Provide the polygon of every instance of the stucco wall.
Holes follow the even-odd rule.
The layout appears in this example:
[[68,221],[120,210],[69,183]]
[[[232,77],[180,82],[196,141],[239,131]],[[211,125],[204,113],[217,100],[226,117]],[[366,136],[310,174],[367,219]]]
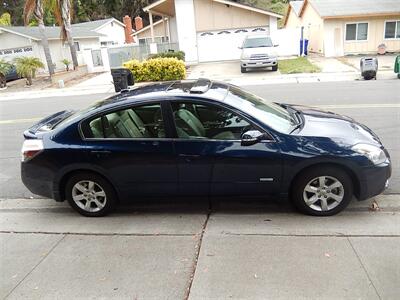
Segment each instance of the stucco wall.
[[4,32],[6,31],[1,31],[0,36],[0,49],[8,49],[22,47],[32,45],[32,40],[12,33]]
[[[155,25],[153,26],[154,30],[154,36],[157,37],[161,37],[165,36],[164,31],[164,26],[162,22]],[[149,29],[140,33],[135,36],[140,39],[143,38],[150,38],[151,36],[151,32],[150,27]]]
[[323,53],[324,49],[323,44],[324,46],[323,38],[324,38],[323,34],[324,26],[323,21],[318,14],[309,3],[305,8],[302,17],[300,26],[304,26],[304,32],[305,38],[309,38],[309,51],[319,53]]
[[297,16],[293,10],[294,9],[290,9],[290,11],[285,28],[296,28],[301,26],[301,21],[298,16]]
[[232,6],[228,6],[211,0],[194,0],[195,11],[196,31],[208,31],[224,29],[230,29],[247,27],[262,26],[264,27],[269,25],[269,16],[254,12]]
[[106,37],[100,37],[100,41],[103,42],[111,42],[111,41],[117,44],[118,45],[123,45],[125,42],[125,38],[124,27],[120,24],[114,21],[113,21],[97,30],[97,32],[106,35]]

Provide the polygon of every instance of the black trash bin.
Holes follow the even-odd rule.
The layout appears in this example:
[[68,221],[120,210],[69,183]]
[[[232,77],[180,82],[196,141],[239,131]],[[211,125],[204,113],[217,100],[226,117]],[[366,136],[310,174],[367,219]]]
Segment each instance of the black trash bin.
[[134,85],[134,79],[132,74],[130,70],[125,68],[113,68],[115,69],[111,69],[111,72],[115,89],[116,92],[120,92],[121,90],[128,89],[128,87]]

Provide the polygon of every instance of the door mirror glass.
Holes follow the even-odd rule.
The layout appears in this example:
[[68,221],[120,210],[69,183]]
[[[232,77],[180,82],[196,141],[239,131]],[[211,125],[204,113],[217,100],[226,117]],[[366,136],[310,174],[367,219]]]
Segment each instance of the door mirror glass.
[[275,44],[272,46],[277,47],[279,46],[279,44]]
[[242,146],[250,146],[256,144],[264,139],[265,139],[266,135],[258,130],[249,130],[242,134],[241,143]]

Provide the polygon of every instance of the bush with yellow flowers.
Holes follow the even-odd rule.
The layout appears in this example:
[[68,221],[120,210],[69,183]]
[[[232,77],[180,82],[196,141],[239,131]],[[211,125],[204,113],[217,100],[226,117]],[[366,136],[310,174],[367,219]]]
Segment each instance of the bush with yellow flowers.
[[149,59],[142,62],[135,60],[128,61],[123,64],[124,67],[129,69],[132,73],[135,79],[135,82],[160,81],[176,80],[180,80],[185,79],[186,75],[186,70],[184,62],[175,58],[152,58],[154,59]]

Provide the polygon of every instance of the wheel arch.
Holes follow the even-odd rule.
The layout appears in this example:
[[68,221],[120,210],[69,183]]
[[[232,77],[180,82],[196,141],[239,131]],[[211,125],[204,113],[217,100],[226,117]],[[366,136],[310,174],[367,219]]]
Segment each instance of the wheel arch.
[[332,167],[340,169],[346,172],[347,174],[350,178],[352,182],[353,186],[353,191],[354,195],[358,198],[360,194],[360,183],[359,179],[354,171],[349,167],[343,164],[339,163],[335,163],[329,162],[330,163],[317,162],[319,163],[314,163],[306,166],[297,171],[291,179],[289,185],[289,195],[292,195],[292,191],[294,186],[294,184],[301,175],[302,173],[314,168],[319,167]]
[[109,183],[113,189],[119,203],[120,196],[112,180],[105,175],[101,172],[97,170],[90,168],[76,168],[78,169],[74,169],[66,171],[61,177],[58,182],[58,188],[57,188],[61,201],[65,201],[66,199],[65,191],[66,185],[69,179],[70,178],[75,175],[81,173],[91,173],[101,177]]

